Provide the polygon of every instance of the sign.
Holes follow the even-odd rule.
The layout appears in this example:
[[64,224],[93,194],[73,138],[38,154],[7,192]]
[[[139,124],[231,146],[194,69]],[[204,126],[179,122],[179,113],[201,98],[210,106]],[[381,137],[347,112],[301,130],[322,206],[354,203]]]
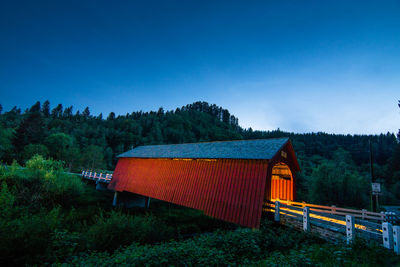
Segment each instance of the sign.
[[281,156],[285,158],[287,158],[287,153],[286,152],[282,150],[281,152]]
[[380,183],[372,183],[372,194],[380,194],[381,192],[381,187]]

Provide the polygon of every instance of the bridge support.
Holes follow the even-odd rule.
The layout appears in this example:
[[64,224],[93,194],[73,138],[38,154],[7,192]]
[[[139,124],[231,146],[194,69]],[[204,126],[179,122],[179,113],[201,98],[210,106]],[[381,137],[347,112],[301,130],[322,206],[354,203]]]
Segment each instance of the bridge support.
[[346,240],[347,244],[350,244],[354,239],[356,234],[355,229],[355,220],[354,216],[348,215],[346,215]]
[[389,249],[393,249],[393,228],[391,224],[387,222],[383,222],[385,223],[382,223],[382,228],[383,234],[382,232],[383,241],[383,245],[384,247]]
[[117,193],[117,191],[114,192],[113,204],[114,208],[117,204],[118,191]]

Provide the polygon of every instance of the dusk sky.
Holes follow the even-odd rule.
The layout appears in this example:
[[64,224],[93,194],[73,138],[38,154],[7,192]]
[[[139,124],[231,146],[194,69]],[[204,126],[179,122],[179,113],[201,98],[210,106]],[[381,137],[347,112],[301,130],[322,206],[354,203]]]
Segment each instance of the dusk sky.
[[156,110],[160,107],[168,110],[197,101],[204,101],[224,107],[237,117],[241,126],[262,130],[280,129],[285,131],[302,132],[354,133],[361,134],[397,132],[400,127],[400,110],[397,105],[400,95],[400,1],[165,1],[0,1],[0,103],[6,111],[16,105],[24,109],[39,101],[49,100],[52,107],[61,102],[64,107],[74,105],[74,112],[88,106],[93,114],[114,112],[118,114],[141,110],[145,111]]

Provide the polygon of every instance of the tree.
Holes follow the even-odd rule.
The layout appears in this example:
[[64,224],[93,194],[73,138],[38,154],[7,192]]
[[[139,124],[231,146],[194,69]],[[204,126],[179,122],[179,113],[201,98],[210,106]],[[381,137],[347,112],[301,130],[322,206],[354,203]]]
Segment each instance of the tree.
[[10,157],[9,156],[11,155],[13,147],[12,141],[14,136],[14,130],[11,128],[4,128],[0,126],[0,161],[3,160],[8,161],[12,161]]
[[51,114],[53,118],[58,118],[62,116],[63,108],[62,104],[58,104],[52,111]]
[[24,161],[31,159],[34,155],[40,155],[44,157],[45,158],[48,156],[49,152],[46,146],[42,144],[30,144],[24,147],[23,157]]
[[82,160],[82,164],[85,168],[98,169],[104,169],[106,166],[104,159],[104,152],[102,148],[98,146],[94,145],[88,145],[83,151]]
[[110,112],[108,118],[107,116],[107,120],[114,120],[115,118],[115,113],[114,112]]
[[[397,136],[398,138],[399,140],[400,138],[400,128]],[[399,109],[400,107],[400,101],[399,99],[398,103]]]
[[113,152],[111,148],[109,147],[108,146],[105,150],[104,156],[106,163],[108,169],[113,169]]
[[362,174],[355,169],[355,165],[352,160],[349,152],[339,148],[334,154],[332,160],[325,160],[317,167],[313,169],[309,182],[310,184],[310,194],[309,198],[311,202],[328,205],[351,206],[359,208],[365,208],[368,204],[368,194],[369,180],[368,175]]
[[157,115],[160,116],[164,115],[164,109],[161,107],[160,107],[157,112]]
[[55,159],[60,160],[67,161],[68,159],[67,154],[68,156],[68,151],[73,145],[73,141],[72,137],[64,133],[54,133],[56,134],[52,134],[45,139],[45,144],[47,145],[49,152],[50,156]]
[[90,112],[88,107],[86,107],[82,113],[82,114],[84,117],[86,119],[90,117]]
[[41,110],[41,106],[39,101],[38,101],[30,108],[29,112],[31,113],[40,112]]
[[17,151],[22,151],[25,146],[29,144],[38,144],[42,142],[46,136],[45,125],[42,113],[40,111],[40,102],[38,102],[32,106],[27,115],[27,116],[21,123],[17,129],[13,143]]
[[50,115],[50,103],[47,99],[43,104],[42,108],[42,112],[44,116],[44,117],[48,118]]
[[73,113],[72,114],[73,106],[71,106],[66,108],[65,109],[63,113],[63,117],[67,118],[71,118]]

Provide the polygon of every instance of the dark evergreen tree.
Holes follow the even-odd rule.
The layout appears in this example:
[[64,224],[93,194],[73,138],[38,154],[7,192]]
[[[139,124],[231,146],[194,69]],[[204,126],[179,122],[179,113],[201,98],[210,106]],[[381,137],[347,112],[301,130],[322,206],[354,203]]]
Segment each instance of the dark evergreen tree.
[[15,137],[13,141],[14,147],[16,148],[17,152],[22,151],[25,146],[29,144],[38,144],[42,142],[46,136],[45,125],[42,113],[40,111],[40,102],[38,102],[31,107],[26,117],[22,121],[16,131]]
[[91,116],[90,115],[89,107],[86,107],[82,113],[83,117],[86,119],[87,119]]
[[63,112],[63,108],[62,104],[59,104],[52,110],[51,115],[53,118],[57,118],[61,117]]
[[41,105],[39,101],[37,101],[29,110],[30,113],[40,112],[41,110]]
[[108,115],[107,120],[114,120],[115,118],[115,113],[114,112],[110,112],[109,117]]
[[50,115],[50,103],[47,99],[43,104],[42,108],[42,112],[44,116],[44,117],[48,118]]
[[65,108],[65,109],[63,113],[63,117],[67,118],[71,118],[73,114],[72,109],[73,111],[73,106],[72,106]]

